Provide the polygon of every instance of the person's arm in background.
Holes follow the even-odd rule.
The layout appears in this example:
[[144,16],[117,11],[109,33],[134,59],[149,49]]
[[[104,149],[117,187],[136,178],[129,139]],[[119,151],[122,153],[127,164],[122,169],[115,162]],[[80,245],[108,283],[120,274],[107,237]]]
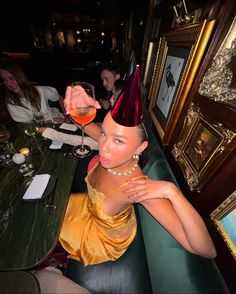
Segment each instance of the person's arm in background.
[[8,110],[13,120],[17,122],[29,123],[32,122],[34,117],[32,111],[30,111],[30,110],[20,106],[11,104],[6,104]]
[[64,105],[64,100],[62,96],[60,94],[59,96],[58,102],[60,106],[60,107],[63,112],[63,113],[66,118],[66,111]]
[[66,111],[64,105],[64,100],[62,96],[60,94],[59,96],[58,103],[63,113],[64,117],[64,122],[69,123],[70,123],[70,121],[66,114]]

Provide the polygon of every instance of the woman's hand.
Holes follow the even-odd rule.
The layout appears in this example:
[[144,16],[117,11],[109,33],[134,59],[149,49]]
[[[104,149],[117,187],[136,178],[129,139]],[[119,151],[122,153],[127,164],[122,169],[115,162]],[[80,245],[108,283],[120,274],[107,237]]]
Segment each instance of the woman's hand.
[[[99,103],[93,98],[89,96],[83,88],[84,87],[79,86],[75,86],[75,87],[68,86],[66,90],[66,92],[64,101],[64,105],[66,110],[66,114],[69,114],[70,111],[79,107],[85,107],[92,106],[96,108],[96,109],[100,109],[101,107]],[[80,98],[82,99],[78,99],[78,95]]]
[[111,106],[110,102],[104,99],[100,99],[99,102],[102,107],[106,110],[108,110]]
[[145,200],[158,199],[169,199],[169,198],[174,192],[178,190],[177,186],[170,182],[166,181],[160,181],[148,179],[146,180],[134,180],[128,181],[128,186],[124,189],[123,193],[127,194],[128,199],[133,203],[139,203]]
[[38,129],[39,133],[42,134],[43,134],[46,129],[45,127],[41,127],[39,128]]

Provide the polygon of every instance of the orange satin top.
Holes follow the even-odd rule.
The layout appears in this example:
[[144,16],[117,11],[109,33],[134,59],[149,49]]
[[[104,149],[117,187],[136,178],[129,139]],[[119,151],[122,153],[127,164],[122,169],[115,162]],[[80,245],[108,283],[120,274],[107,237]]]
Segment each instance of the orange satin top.
[[[81,261],[86,265],[98,264],[107,261],[115,260],[121,256],[126,250],[135,237],[137,227],[135,214],[133,205],[131,205],[123,211],[113,217],[106,214],[103,208],[104,206],[105,195],[102,193],[97,191],[90,185],[87,175],[86,179],[88,191],[87,193],[72,194],[69,200],[59,239],[63,247],[69,254],[69,258],[75,259]],[[125,183],[111,192],[116,191],[128,184]],[[89,175],[96,165],[90,170]]]

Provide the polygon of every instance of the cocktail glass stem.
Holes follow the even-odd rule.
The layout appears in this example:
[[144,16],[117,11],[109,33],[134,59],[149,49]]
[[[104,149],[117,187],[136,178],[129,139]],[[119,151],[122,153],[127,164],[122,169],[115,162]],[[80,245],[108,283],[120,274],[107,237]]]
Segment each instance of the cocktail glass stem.
[[81,149],[80,147],[82,153],[83,152],[85,151],[84,144],[84,125],[81,125],[82,134],[82,138]]

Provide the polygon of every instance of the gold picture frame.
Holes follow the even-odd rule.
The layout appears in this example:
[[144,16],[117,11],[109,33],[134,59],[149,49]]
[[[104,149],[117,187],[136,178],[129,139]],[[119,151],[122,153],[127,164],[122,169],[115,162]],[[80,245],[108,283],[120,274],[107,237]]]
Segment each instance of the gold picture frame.
[[214,58],[210,66],[206,72],[199,86],[198,93],[216,102],[228,105],[236,109],[236,97],[234,77],[235,75],[236,49],[236,15],[226,36]]
[[236,189],[230,196],[211,213],[210,216],[213,222],[216,226],[218,230],[229,249],[235,260],[236,262],[236,207]]
[[172,30],[161,37],[156,58],[153,76],[149,94],[150,103],[149,104],[149,109],[155,126],[163,144],[167,145],[169,144],[176,125],[186,100],[205,49],[215,23],[215,21],[204,20],[200,22],[192,24],[184,25],[178,28]]
[[182,170],[185,178],[191,191],[197,190],[199,193],[201,190],[214,173],[224,161],[229,153],[230,149],[235,143],[236,133],[224,127],[222,123],[209,121],[202,114],[199,107],[192,102],[188,110],[181,133],[171,152]]
[[144,75],[143,80],[143,84],[145,87],[148,92],[149,90],[152,82],[153,74],[155,63],[156,56],[158,48],[159,42],[156,40],[154,40],[149,42],[148,52],[146,61]]

